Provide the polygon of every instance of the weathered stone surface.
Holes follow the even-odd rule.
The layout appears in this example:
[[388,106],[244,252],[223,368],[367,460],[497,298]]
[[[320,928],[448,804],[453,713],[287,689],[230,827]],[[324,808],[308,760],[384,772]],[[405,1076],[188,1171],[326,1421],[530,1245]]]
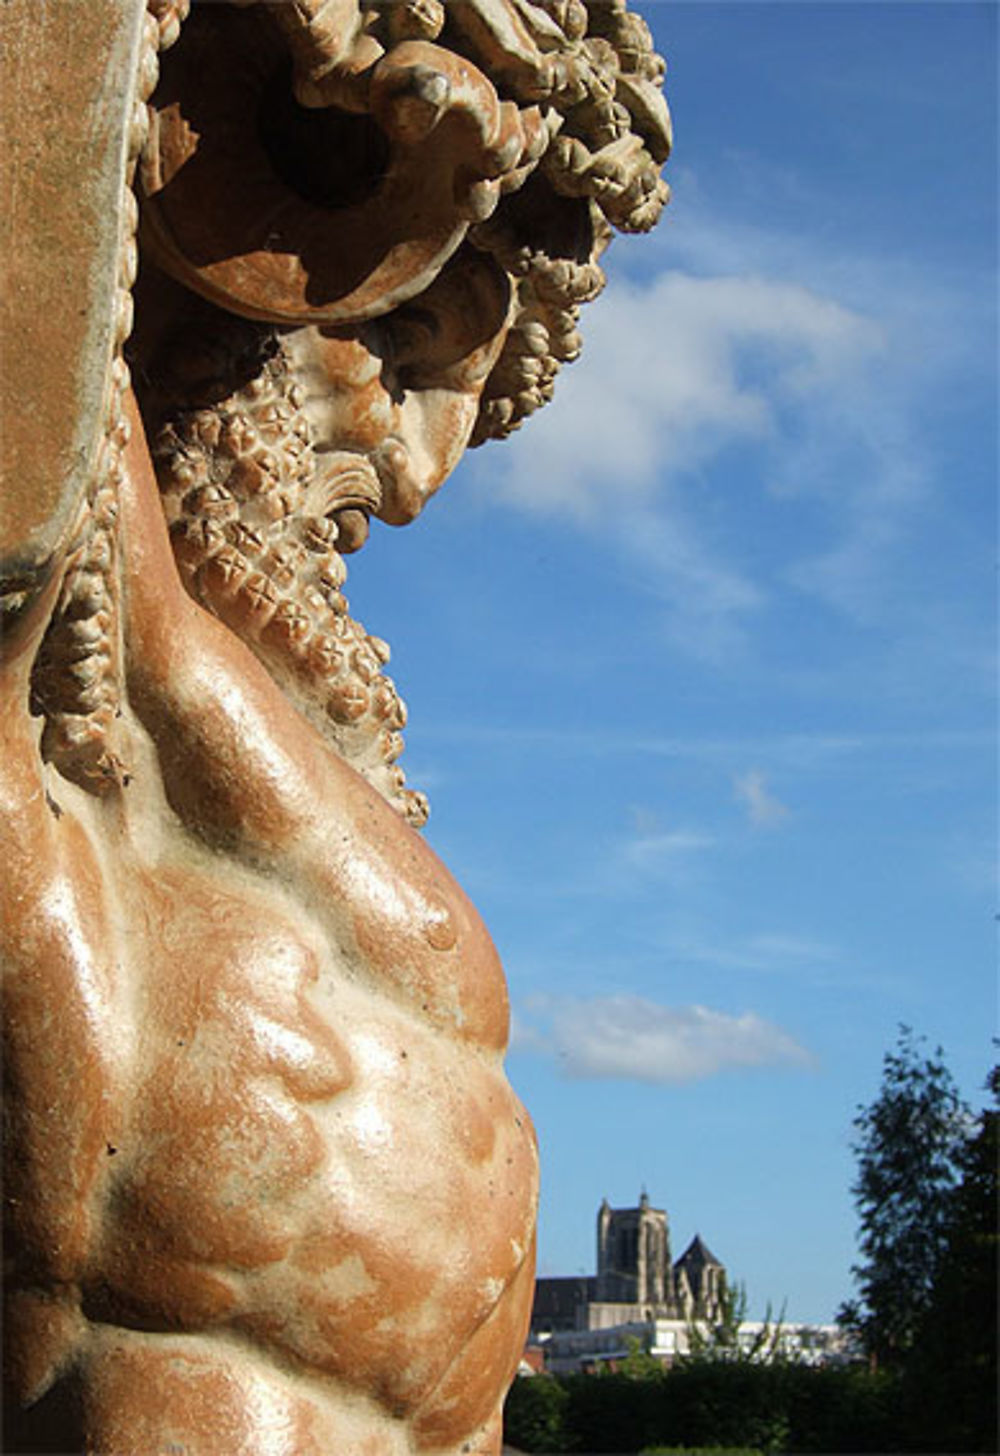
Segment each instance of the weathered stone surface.
[[2,13],[4,66],[0,100],[0,260],[0,340],[0,581],[29,584],[64,542],[88,483],[96,469],[114,351],[124,336],[118,297],[121,283],[121,240],[133,201],[126,182],[136,93],[135,74],[143,20],[141,7],[123,8],[119,0],[96,0],[83,6],[25,0],[7,0]]
[[[4,342],[14,475],[6,490],[0,649],[0,813],[3,817],[4,1351],[6,1444],[9,1450],[318,1453],[497,1452],[502,1397],[516,1364],[531,1307],[537,1165],[531,1125],[502,1074],[509,1019],[502,969],[475,909],[417,833],[428,809],[397,768],[406,711],[384,669],[389,650],[349,615],[344,557],[363,544],[372,514],[396,525],[414,519],[469,444],[505,435],[550,396],[558,367],[578,352],[578,307],[598,290],[610,228],[646,229],[664,204],[668,123],[648,31],[615,0],[404,0],[363,10],[350,0],[195,5],[182,0],[41,5],[17,0],[0,14],[13,88],[6,264],[16,284]],[[135,190],[142,269],[134,288]]]

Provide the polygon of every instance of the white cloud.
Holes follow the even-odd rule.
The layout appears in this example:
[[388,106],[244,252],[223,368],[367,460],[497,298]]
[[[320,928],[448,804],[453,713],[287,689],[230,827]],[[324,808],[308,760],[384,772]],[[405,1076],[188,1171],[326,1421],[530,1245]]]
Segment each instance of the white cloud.
[[613,280],[601,299],[587,309],[585,359],[560,377],[556,402],[530,422],[530,431],[507,447],[506,461],[494,467],[507,499],[533,511],[561,510],[606,527],[618,511],[647,502],[673,478],[741,443],[775,435],[779,405],[824,392],[884,346],[881,333],[869,320],[800,285],[751,276],[703,278],[671,269],[647,284]]
[[599,1079],[611,1078],[662,1084],[691,1082],[730,1069],[786,1064],[803,1066],[810,1062],[809,1054],[788,1034],[750,1011],[736,1017],[700,1006],[670,1007],[638,996],[622,995],[584,999],[569,997],[536,998],[528,1007],[529,1017],[517,1017],[513,1046],[554,1056],[565,1075],[574,1078]]
[[[823,480],[842,481],[844,421],[855,417],[861,383],[886,348],[879,325],[816,290],[759,275],[701,277],[672,268],[645,282],[614,278],[603,297],[586,309],[584,358],[561,374],[554,401],[498,452],[481,455],[479,469],[489,469],[491,488],[516,509],[559,515],[600,536],[604,548],[628,561],[634,579],[665,607],[665,621],[676,644],[691,655],[717,661],[733,655],[743,645],[745,618],[765,605],[769,592],[733,551],[710,540],[711,514],[704,509],[702,473],[722,459],[734,458],[732,490],[760,489],[755,476],[765,473],[770,488],[791,498],[820,460]],[[740,457],[754,461],[754,469],[740,469]]]
[[788,817],[790,810],[767,787],[765,775],[758,769],[752,769],[744,774],[737,775],[734,780],[734,791],[736,799],[743,804],[753,825],[762,828],[774,828]]
[[[490,487],[516,509],[552,515],[598,535],[605,550],[627,562],[636,584],[663,603],[665,624],[675,644],[690,655],[734,662],[764,609],[783,594],[809,597],[856,622],[884,627],[885,615],[906,611],[907,547],[929,501],[943,509],[944,481],[931,437],[943,400],[992,367],[982,347],[993,339],[982,280],[950,281],[910,260],[831,245],[823,236],[748,223],[737,211],[712,210],[690,179],[667,224],[635,248],[612,251],[607,293],[583,312],[584,357],[560,376],[554,401],[499,451],[483,451],[473,468],[489,472]],[[740,491],[765,493],[766,542],[738,529]],[[794,216],[807,219],[817,211],[803,200]],[[708,478],[721,465],[725,483]]]

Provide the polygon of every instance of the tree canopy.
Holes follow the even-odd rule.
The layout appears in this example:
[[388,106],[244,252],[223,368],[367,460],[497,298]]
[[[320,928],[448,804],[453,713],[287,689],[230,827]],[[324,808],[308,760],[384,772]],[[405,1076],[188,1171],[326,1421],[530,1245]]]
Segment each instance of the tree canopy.
[[994,1066],[986,1082],[994,1104],[983,1109],[960,1158],[961,1178],[952,1195],[943,1248],[934,1283],[906,1372],[914,1431],[922,1436],[924,1451],[996,1451],[997,1433],[997,1390],[998,1192],[1000,1161],[1000,1066]]
[[860,1107],[854,1121],[857,1136],[853,1146],[859,1165],[852,1190],[860,1221],[858,1241],[861,1258],[852,1269],[859,1297],[840,1311],[840,1322],[855,1330],[869,1356],[878,1364],[899,1367],[906,1361],[931,1301],[952,1218],[952,1195],[961,1175],[963,1154],[972,1128],[971,1114],[960,1097],[939,1048],[929,1055],[924,1049],[924,1040],[902,1025],[895,1048],[884,1055],[881,1089],[872,1104]]

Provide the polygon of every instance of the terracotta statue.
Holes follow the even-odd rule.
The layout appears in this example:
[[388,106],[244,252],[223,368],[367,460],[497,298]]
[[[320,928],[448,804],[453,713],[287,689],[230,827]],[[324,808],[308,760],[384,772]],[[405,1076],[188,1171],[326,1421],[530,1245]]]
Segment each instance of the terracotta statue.
[[502,1401],[520,1352],[532,1299],[536,1156],[530,1123],[502,1074],[508,1012],[502,970],[481,919],[418,833],[428,808],[397,768],[405,709],[384,669],[389,651],[347,613],[344,557],[365,541],[370,516],[398,525],[414,518],[468,446],[505,435],[551,395],[557,367],[578,352],[578,306],[597,292],[610,229],[646,230],[662,209],[669,125],[647,28],[617,0],[283,0],[279,3],[89,0],[86,6],[8,0],[5,28],[3,503],[0,531],[3,982],[5,1451],[280,1455],[498,1451]]

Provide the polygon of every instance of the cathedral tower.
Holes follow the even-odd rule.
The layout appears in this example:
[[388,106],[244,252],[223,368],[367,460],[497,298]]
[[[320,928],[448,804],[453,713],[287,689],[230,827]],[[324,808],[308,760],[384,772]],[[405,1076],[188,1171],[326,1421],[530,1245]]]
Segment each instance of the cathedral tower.
[[643,1191],[637,1208],[612,1209],[605,1198],[598,1212],[597,1229],[597,1301],[661,1306],[673,1303],[674,1293],[668,1222],[666,1211],[650,1207],[648,1195]]

